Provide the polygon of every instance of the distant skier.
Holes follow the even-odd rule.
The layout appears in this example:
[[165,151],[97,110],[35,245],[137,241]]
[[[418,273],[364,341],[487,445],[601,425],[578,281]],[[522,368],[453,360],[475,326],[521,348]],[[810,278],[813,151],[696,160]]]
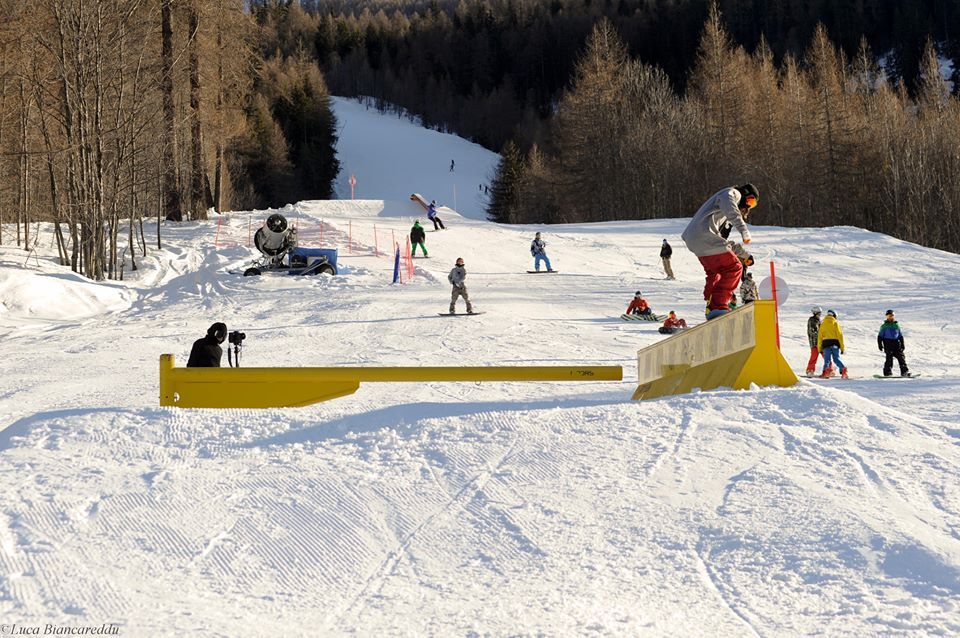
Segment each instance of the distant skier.
[[752,273],[748,272],[744,274],[740,287],[740,297],[744,304],[747,304],[757,300],[759,297],[759,293],[757,285],[753,279]]
[[642,298],[641,291],[636,291],[634,297],[628,306],[625,314],[630,315],[635,315],[647,317],[652,316],[653,313],[646,300]]
[[686,321],[681,318],[677,318],[675,311],[671,310],[667,318],[658,330],[662,334],[672,334],[688,327]]
[[433,222],[435,230],[446,229],[442,221],[438,216],[436,211],[437,207],[437,203],[436,200],[432,200],[428,207],[427,214],[429,219]]
[[429,255],[425,246],[425,232],[421,225],[419,220],[416,220],[410,232],[411,250],[411,256],[415,256],[418,245],[421,249],[424,257]]
[[536,232],[534,240],[531,243],[530,250],[531,254],[535,259],[535,269],[538,273],[540,270],[540,264],[541,260],[545,262],[548,272],[552,272],[551,262],[547,256],[545,250],[546,242],[541,239],[541,232]]
[[844,353],[844,341],[842,329],[833,310],[827,310],[827,316],[821,324],[818,333],[818,350],[823,353],[824,361],[824,368],[820,378],[828,378],[831,373],[831,362],[835,362],[837,367],[840,371],[842,378],[848,378],[848,370],[841,360],[840,355]]
[[455,162],[452,158],[450,165],[449,172],[454,172],[455,166]]
[[[814,377],[817,361],[820,355],[818,336],[821,323],[821,318],[822,310],[820,306],[815,306],[811,308],[811,316],[808,320],[807,329],[808,342],[811,350],[810,355],[806,369],[806,377]],[[832,373],[832,367],[828,366],[828,370]]]
[[663,267],[668,280],[675,280],[670,261],[672,256],[672,248],[666,239],[664,238],[661,246],[660,255]]
[[194,342],[186,367],[221,367],[222,349],[220,345],[226,338],[228,333],[226,324],[219,322],[212,324],[207,331],[206,336]]
[[903,335],[891,309],[887,309],[885,316],[885,320],[880,328],[877,339],[879,349],[886,355],[883,371],[883,376],[892,376],[892,367],[894,357],[898,362],[901,376],[910,376],[909,370],[906,363],[904,353],[905,348]]
[[467,314],[474,314],[471,302],[465,284],[465,280],[467,275],[463,258],[456,258],[455,266],[450,272],[448,276],[448,280],[452,285],[451,298],[449,310],[449,314],[456,314],[456,304],[458,297],[463,297],[466,303]]
[[759,203],[759,190],[752,184],[748,183],[741,186],[725,188],[712,195],[701,207],[693,217],[681,236],[689,250],[697,256],[705,271],[705,285],[703,295],[707,303],[708,319],[729,311],[729,298],[739,283],[744,266],[721,232],[725,223],[736,229],[742,237],[743,244],[750,244],[751,238],[746,222],[751,210]]

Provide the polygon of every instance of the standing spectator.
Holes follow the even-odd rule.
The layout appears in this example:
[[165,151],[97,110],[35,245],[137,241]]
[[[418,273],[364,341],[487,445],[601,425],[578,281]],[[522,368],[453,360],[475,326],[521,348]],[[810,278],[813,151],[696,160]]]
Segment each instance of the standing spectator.
[[877,339],[879,349],[886,355],[883,371],[883,376],[892,376],[892,369],[893,359],[896,358],[899,364],[900,376],[905,377],[910,376],[909,370],[906,363],[904,353],[905,348],[904,339],[898,323],[895,319],[893,309],[886,310],[885,320],[879,331]]
[[410,239],[412,248],[411,251],[411,256],[415,256],[418,245],[421,249],[424,257],[429,256],[425,244],[425,232],[420,224],[419,220],[416,220],[410,232]]
[[818,333],[818,350],[823,353],[824,361],[824,368],[820,378],[828,378],[831,373],[831,361],[836,363],[843,379],[848,378],[848,370],[841,360],[840,355],[844,353],[844,341],[842,329],[838,321],[835,311],[827,310],[827,316],[821,324]]
[[752,184],[748,183],[741,186],[724,188],[713,195],[704,203],[693,217],[681,236],[687,247],[697,256],[705,271],[704,298],[707,302],[707,316],[712,318],[729,311],[729,301],[740,280],[743,269],[741,261],[721,233],[722,226],[727,223],[741,234],[743,244],[750,244],[751,238],[746,222],[751,210],[759,203],[758,189]]
[[[806,376],[810,377],[814,376],[817,362],[820,353],[818,345],[818,338],[821,321],[822,310],[820,306],[815,306],[811,308],[812,316],[808,319],[807,330],[808,342],[811,350],[810,355],[806,369]],[[832,373],[832,367],[828,366],[828,370]]]
[[474,314],[472,306],[465,284],[466,272],[463,258],[457,258],[455,266],[450,272],[448,276],[448,280],[452,285],[451,299],[449,310],[449,314],[456,314],[456,304],[458,297],[463,297],[466,303],[467,314]]
[[442,221],[438,216],[436,211],[437,207],[437,203],[436,200],[432,200],[428,207],[428,218],[433,222],[434,226],[434,230],[445,229],[445,227]]
[[744,304],[750,303],[758,299],[759,297],[758,287],[753,278],[752,273],[746,272],[743,277],[740,288],[740,297]]
[[675,278],[672,270],[670,261],[672,256],[672,248],[666,239],[664,238],[661,245],[660,255],[665,273],[668,280],[674,280]]
[[531,255],[535,258],[535,269],[538,273],[540,270],[540,264],[541,260],[545,262],[548,272],[553,272],[550,261],[545,252],[546,242],[541,239],[541,232],[536,232],[535,237],[530,246]]

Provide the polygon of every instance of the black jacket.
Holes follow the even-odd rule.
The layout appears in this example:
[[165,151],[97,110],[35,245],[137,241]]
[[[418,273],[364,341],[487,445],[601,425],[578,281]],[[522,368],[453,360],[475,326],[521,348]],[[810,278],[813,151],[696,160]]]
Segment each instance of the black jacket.
[[421,243],[425,241],[425,232],[422,226],[417,225],[411,228],[410,237],[412,243]]
[[187,365],[187,367],[221,367],[222,350],[216,337],[208,335],[194,342]]
[[664,242],[661,247],[660,256],[662,258],[671,258],[672,254],[672,247],[666,242]]

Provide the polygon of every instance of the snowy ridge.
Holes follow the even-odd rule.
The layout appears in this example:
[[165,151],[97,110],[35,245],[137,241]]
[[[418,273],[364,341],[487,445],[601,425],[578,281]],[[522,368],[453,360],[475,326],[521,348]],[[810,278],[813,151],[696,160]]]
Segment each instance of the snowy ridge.
[[[783,354],[800,371],[808,356],[804,324],[811,304],[837,309],[847,340],[844,360],[861,379],[772,388],[702,393],[632,403],[636,350],[660,338],[656,326],[618,319],[638,288],[657,312],[675,310],[694,324],[701,320],[702,270],[678,239],[685,219],[544,227],[502,227],[447,211],[448,230],[426,233],[431,259],[417,262],[414,279],[394,287],[389,249],[422,214],[403,194],[376,201],[301,202],[280,210],[297,223],[303,245],[337,246],[342,271],[336,277],[242,277],[228,273],[255,257],[247,240],[271,211],[237,212],[203,223],[163,226],[165,249],[151,252],[122,282],[85,283],[54,264],[50,230],[40,227],[39,262],[24,268],[22,250],[0,246],[1,329],[0,446],[0,618],[10,623],[120,624],[122,636],[582,634],[671,636],[950,635],[960,632],[960,453],[957,257],[853,228],[799,229],[754,226],[758,280],[773,259],[792,292],[780,316]],[[183,410],[158,408],[157,357],[171,351],[182,366],[192,343],[217,319],[247,333],[244,366],[623,364],[624,383],[366,384],[352,397],[290,410]],[[874,381],[882,361],[874,338],[888,306],[894,308],[905,331],[908,363],[924,377],[902,382]],[[446,275],[458,255],[466,259],[471,298],[485,314],[466,323],[435,317],[450,301]],[[529,277],[529,240],[541,229],[557,276]],[[676,281],[663,280],[658,249],[664,236],[674,244]],[[45,278],[72,288],[72,296],[33,284]],[[429,197],[441,187],[428,182],[408,187]]]

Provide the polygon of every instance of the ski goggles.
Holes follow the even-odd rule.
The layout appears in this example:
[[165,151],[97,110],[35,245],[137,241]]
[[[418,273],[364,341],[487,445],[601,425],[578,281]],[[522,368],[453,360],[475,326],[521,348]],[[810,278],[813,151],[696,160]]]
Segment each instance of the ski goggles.
[[752,209],[756,207],[758,203],[757,197],[753,195],[746,195],[744,202],[748,209]]

